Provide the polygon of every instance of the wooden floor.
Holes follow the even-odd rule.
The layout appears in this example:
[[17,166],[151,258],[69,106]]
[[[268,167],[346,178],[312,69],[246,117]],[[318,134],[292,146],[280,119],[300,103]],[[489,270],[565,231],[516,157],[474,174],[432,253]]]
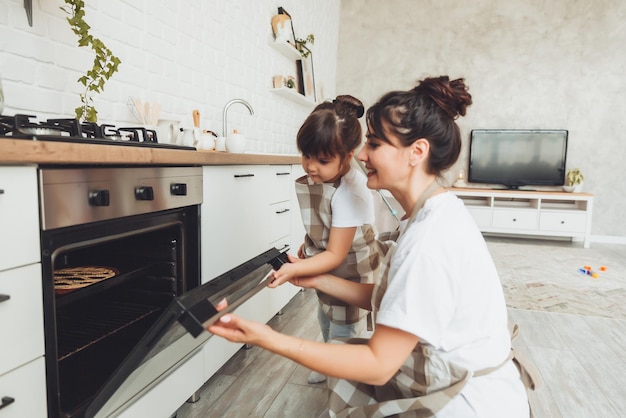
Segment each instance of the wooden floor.
[[[618,418],[626,416],[626,320],[568,314],[509,309],[510,320],[520,326],[521,334],[514,342],[515,347],[532,360],[538,368],[544,380],[544,386],[530,396],[535,418]],[[311,385],[306,382],[309,371],[290,361],[253,346],[249,349],[242,349],[201,388],[198,402],[183,404],[177,414],[177,418],[251,417],[318,417],[325,409],[327,394],[325,383]],[[282,315],[275,316],[270,322],[271,327],[286,333],[321,340],[315,312],[317,300],[313,290],[298,293],[284,309]]]

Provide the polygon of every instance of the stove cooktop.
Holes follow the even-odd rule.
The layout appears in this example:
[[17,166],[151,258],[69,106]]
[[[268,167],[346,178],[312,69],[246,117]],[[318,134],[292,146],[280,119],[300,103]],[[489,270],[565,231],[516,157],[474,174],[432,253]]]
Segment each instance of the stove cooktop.
[[0,138],[13,139],[66,142],[105,145],[115,145],[154,148],[196,150],[196,147],[178,145],[158,142],[157,131],[143,127],[116,127],[115,125],[80,122],[75,119],[49,119],[39,122],[31,120],[36,116],[20,114],[12,116],[0,115]]

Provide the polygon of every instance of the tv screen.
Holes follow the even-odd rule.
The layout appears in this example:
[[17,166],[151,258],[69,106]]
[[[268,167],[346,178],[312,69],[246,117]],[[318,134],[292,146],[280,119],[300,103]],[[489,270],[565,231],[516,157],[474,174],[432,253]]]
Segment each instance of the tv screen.
[[503,185],[513,189],[523,186],[544,185],[563,185],[565,176],[568,130],[502,130],[480,129],[471,131],[469,158],[468,181],[472,183],[482,183]]

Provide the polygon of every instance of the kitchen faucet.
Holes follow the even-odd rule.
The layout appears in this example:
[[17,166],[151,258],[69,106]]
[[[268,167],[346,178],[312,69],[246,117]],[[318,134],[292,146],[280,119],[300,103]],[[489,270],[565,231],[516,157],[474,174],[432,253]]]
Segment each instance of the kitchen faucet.
[[251,115],[255,115],[253,109],[250,104],[246,101],[242,99],[233,99],[228,102],[225,106],[223,112],[223,136],[226,137],[228,133],[227,124],[227,112],[230,106],[236,103],[240,103],[246,106],[248,109]]

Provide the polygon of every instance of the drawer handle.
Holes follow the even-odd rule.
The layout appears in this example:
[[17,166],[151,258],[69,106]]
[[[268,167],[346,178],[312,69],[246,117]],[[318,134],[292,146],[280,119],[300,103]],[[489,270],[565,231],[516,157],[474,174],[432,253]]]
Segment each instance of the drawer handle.
[[513,218],[512,221],[515,222],[516,222],[516,218]]
[[0,189],[0,195],[4,194],[4,189]]
[[2,294],[0,294],[0,303],[7,301],[10,299],[10,295]]
[[282,214],[290,211],[290,209],[286,208],[288,209],[284,209],[279,211],[274,212],[277,214]]
[[1,409],[13,403],[16,400],[13,398],[8,396],[4,396],[1,400],[0,409]]
[[278,176],[290,175],[290,173],[288,172],[279,172],[275,174]]
[[235,174],[234,177],[236,178],[253,177],[254,177],[254,174]]
[[561,224],[565,224],[565,221],[561,221]]

